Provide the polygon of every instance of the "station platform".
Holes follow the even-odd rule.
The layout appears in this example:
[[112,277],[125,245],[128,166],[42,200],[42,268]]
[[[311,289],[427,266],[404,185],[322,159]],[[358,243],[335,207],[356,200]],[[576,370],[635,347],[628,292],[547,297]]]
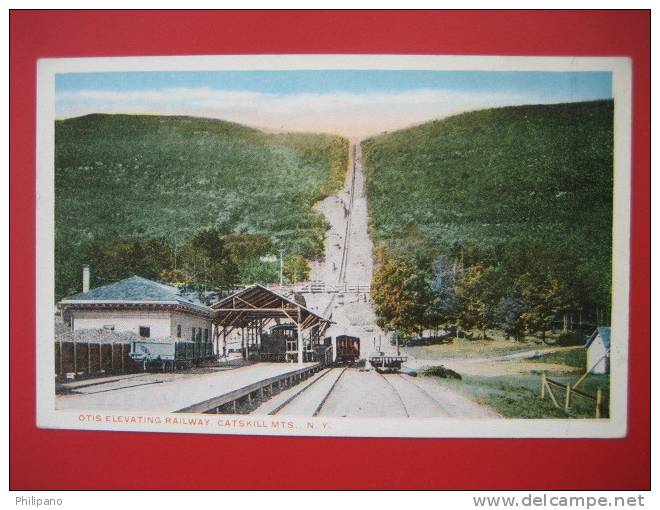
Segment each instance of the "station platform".
[[268,379],[298,372],[302,369],[316,366],[319,363],[258,363],[232,370],[226,370],[205,374],[163,374],[145,373],[138,377],[132,377],[125,385],[120,381],[115,381],[108,386],[98,384],[93,390],[78,394],[60,395],[56,396],[56,409],[61,410],[102,411],[151,412],[170,413],[193,407],[198,404],[235,392]]

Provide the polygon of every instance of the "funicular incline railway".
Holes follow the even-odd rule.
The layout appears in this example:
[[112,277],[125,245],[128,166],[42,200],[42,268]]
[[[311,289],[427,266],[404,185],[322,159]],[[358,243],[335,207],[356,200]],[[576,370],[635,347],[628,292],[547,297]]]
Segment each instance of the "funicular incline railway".
[[215,303],[210,307],[215,311],[214,324],[214,339],[219,353],[226,355],[227,345],[227,338],[232,332],[239,331],[243,356],[247,359],[253,359],[259,361],[316,362],[326,364],[332,361],[331,347],[322,343],[323,336],[331,321],[309,310],[305,304],[279,294],[261,285],[253,285]]
[[359,360],[360,356],[360,338],[354,336],[344,335],[340,335],[336,337],[336,349],[337,351],[336,362],[342,364],[352,364]]

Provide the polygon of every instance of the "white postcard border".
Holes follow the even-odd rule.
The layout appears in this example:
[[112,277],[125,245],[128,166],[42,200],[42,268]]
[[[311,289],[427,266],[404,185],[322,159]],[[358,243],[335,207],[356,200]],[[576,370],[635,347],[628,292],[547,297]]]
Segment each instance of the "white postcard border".
[[[43,428],[130,431],[315,436],[390,437],[558,438],[607,438],[624,437],[627,431],[629,274],[630,270],[631,158],[631,60],[623,57],[516,57],[470,56],[370,55],[232,55],[225,56],[130,57],[39,59],[37,67],[36,271],[36,340],[37,426]],[[327,70],[332,69],[399,70],[540,71],[552,72],[573,71],[611,71],[614,103],[614,191],[613,216],[612,331],[610,393],[610,419],[489,419],[469,420],[454,418],[396,419],[311,418],[258,416],[166,414],[55,410],[54,351],[54,154],[55,74],[71,72],[277,70]],[[209,420],[193,424],[192,420]]]

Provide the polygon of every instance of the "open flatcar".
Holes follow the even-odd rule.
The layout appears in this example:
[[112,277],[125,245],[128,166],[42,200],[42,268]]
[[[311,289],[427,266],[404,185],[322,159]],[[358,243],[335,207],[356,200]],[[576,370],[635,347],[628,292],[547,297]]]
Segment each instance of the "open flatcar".
[[336,363],[349,364],[356,362],[360,357],[360,339],[359,337],[344,335],[340,335],[336,337],[336,349],[337,353],[336,358]]

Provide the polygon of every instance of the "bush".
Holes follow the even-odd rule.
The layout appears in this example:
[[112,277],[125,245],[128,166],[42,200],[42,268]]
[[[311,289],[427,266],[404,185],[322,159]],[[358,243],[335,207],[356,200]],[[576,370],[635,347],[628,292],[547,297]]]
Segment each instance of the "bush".
[[451,369],[448,369],[442,365],[440,366],[435,366],[427,368],[423,371],[423,375],[428,376],[433,376],[443,378],[456,379],[461,380],[462,378],[460,374]]

